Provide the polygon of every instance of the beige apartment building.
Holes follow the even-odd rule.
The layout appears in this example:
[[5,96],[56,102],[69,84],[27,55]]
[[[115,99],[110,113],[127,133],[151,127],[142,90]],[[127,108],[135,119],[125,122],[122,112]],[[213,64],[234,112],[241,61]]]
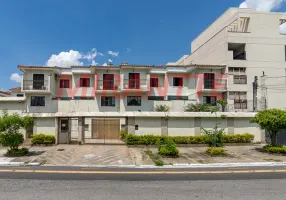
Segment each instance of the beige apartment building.
[[230,111],[236,111],[240,109],[247,109],[249,112],[255,110],[253,106],[253,85],[255,75],[258,79],[257,102],[257,110],[268,108],[285,108],[286,92],[286,58],[285,56],[286,36],[280,33],[280,25],[286,22],[286,14],[273,12],[259,12],[253,9],[230,8],[215,21],[191,43],[191,54],[184,56],[174,63],[168,63],[168,65],[210,64],[221,65],[225,65],[228,78],[228,91],[225,96],[228,101]]

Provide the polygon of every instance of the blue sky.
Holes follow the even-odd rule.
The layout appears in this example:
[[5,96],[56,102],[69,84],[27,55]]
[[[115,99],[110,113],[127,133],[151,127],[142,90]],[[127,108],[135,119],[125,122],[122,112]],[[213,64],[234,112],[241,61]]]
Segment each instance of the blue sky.
[[[60,56],[78,56],[82,59],[80,64],[88,65],[92,62],[102,65],[112,58],[113,64],[119,64],[125,62],[136,64],[149,64],[160,65],[175,61],[183,55],[190,53],[190,42],[227,9],[231,7],[238,7],[244,0],[203,0],[199,1],[189,0],[66,0],[1,0],[0,5],[0,65],[2,72],[0,76],[0,88],[8,89],[20,85],[16,82],[9,79],[12,73],[21,73],[17,68],[17,64],[32,65],[46,65],[51,56],[66,52]],[[276,2],[282,0],[247,0],[249,5],[256,6],[257,2],[270,1]],[[55,56],[49,63],[56,63],[59,57]],[[278,9],[278,11],[285,11],[285,5]]]

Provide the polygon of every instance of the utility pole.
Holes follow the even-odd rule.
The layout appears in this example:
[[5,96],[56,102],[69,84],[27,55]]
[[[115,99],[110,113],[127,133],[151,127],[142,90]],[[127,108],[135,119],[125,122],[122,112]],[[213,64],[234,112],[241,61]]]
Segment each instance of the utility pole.
[[262,95],[261,99],[263,106],[263,110],[266,110],[267,108],[267,88],[265,84],[265,82],[267,78],[263,70],[262,73],[263,75],[261,77],[261,91]]
[[258,81],[258,77],[256,76],[254,77],[253,88],[253,112],[257,112],[257,95]]

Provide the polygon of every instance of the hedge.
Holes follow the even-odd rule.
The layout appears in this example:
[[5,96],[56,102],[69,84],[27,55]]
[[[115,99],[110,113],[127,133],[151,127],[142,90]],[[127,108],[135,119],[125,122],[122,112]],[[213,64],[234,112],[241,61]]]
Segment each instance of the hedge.
[[[196,136],[167,136],[147,135],[138,135],[128,134],[125,138],[127,145],[154,145],[158,143],[158,141],[166,141],[169,139],[173,140],[176,144],[207,144],[209,143],[208,138],[206,135]],[[223,135],[223,142],[226,143],[252,143],[255,136],[247,133],[246,134],[236,135]]]
[[32,144],[44,144],[48,145],[55,144],[55,136],[51,135],[41,134],[36,134],[38,135],[33,135],[31,140]]
[[263,149],[269,153],[286,154],[286,147],[284,146],[276,146],[266,145],[268,146],[264,146]]

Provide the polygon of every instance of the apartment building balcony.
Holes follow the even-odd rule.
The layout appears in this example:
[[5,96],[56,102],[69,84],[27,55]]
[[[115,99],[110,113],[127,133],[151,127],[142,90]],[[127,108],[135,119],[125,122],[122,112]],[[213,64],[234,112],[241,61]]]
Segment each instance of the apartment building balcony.
[[227,90],[227,81],[226,77],[225,79],[219,78],[215,78],[217,79],[207,79],[203,80],[203,84],[202,87],[198,87],[197,90],[197,92],[208,92],[213,93],[211,92],[216,92],[220,93],[228,91]]
[[144,91],[148,91],[148,86],[147,81],[148,83],[147,79],[124,79],[123,84],[123,89],[126,90],[135,90]]
[[96,89],[95,87],[96,92],[119,92],[120,90],[120,81],[108,80],[98,80],[97,83]]
[[23,80],[22,91],[33,93],[35,92],[38,93],[50,93],[50,81],[48,80]]

